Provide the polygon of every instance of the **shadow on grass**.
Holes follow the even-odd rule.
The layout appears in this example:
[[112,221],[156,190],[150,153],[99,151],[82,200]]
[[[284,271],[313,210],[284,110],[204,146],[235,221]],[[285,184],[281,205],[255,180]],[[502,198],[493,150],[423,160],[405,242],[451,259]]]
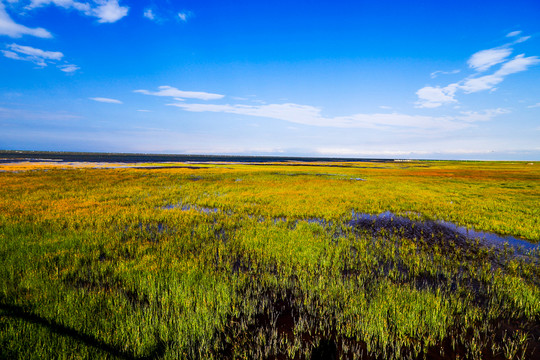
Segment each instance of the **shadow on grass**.
[[44,326],[52,332],[61,336],[65,336],[89,346],[107,353],[113,356],[124,359],[135,359],[139,360],[148,359],[157,359],[164,355],[167,345],[163,342],[159,342],[151,353],[145,356],[136,356],[130,352],[120,349],[101,340],[91,335],[82,333],[72,328],[32,313],[20,306],[8,304],[0,302],[0,310],[2,310],[1,316],[4,316],[22,320],[34,324]]

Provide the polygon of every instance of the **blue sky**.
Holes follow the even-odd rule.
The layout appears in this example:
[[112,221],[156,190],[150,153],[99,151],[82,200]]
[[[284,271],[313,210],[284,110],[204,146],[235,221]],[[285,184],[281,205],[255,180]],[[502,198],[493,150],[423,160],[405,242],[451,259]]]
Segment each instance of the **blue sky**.
[[0,149],[117,152],[273,155],[407,158],[540,160],[540,1],[522,1],[331,1],[233,1],[21,0],[0,0]]

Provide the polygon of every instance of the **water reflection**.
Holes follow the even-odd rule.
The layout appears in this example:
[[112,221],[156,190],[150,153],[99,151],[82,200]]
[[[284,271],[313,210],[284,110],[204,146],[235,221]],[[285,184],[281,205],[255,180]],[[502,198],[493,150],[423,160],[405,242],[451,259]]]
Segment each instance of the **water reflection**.
[[[447,239],[463,239],[471,241],[479,240],[483,245],[501,247],[507,245],[517,250],[522,250],[527,252],[540,249],[540,244],[535,244],[528,241],[511,236],[504,236],[488,232],[478,231],[457,225],[451,222],[439,220],[435,221],[417,221],[401,216],[399,216],[389,211],[377,214],[358,213],[354,211],[352,213],[352,219],[350,223],[353,227],[357,227],[375,230],[386,229],[390,231],[399,232],[404,235],[410,237],[432,237],[436,235],[441,236]],[[418,216],[421,214],[413,213]]]
[[[520,252],[527,252],[536,250],[540,250],[540,244],[535,244],[528,241],[511,236],[504,236],[488,232],[478,231],[457,225],[451,222],[439,220],[435,221],[428,220],[422,221],[413,220],[403,216],[399,216],[389,211],[378,214],[359,213],[352,210],[352,219],[347,223],[352,227],[376,233],[385,231],[399,235],[411,239],[429,239],[438,238],[449,241],[465,242],[478,240],[483,245],[494,247],[498,247],[509,246]],[[206,214],[220,213],[220,209],[180,203],[178,204],[168,204],[161,208],[166,210],[177,209],[184,211],[194,210]],[[311,217],[312,218],[294,219],[295,226],[300,221],[304,221],[311,224],[317,224],[324,227],[331,226],[333,223],[323,218]],[[287,217],[276,217],[272,219],[274,223],[285,222],[289,221]],[[408,214],[418,217],[422,217],[420,213],[410,212]],[[258,221],[265,222],[265,217],[258,217]],[[233,212],[227,212],[229,216]]]
[[193,210],[207,214],[220,212],[218,208],[216,208],[202,207],[194,205],[188,204],[169,204],[162,207],[162,209],[168,210],[175,209],[179,209],[183,211]]

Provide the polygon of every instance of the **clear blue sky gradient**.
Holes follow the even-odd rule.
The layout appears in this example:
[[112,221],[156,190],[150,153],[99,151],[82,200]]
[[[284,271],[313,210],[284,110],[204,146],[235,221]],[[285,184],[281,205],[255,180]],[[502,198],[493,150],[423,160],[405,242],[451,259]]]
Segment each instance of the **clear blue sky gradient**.
[[0,149],[120,152],[276,155],[459,159],[540,160],[540,1],[328,1],[224,1],[30,0],[0,0]]

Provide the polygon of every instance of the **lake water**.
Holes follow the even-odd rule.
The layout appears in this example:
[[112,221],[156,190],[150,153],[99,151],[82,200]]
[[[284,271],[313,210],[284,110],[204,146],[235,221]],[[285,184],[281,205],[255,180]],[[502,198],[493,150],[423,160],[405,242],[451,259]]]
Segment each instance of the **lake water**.
[[141,154],[119,153],[82,153],[60,152],[34,152],[12,151],[0,151],[0,163],[24,161],[45,162],[55,161],[72,162],[91,162],[114,163],[148,163],[171,162],[187,162],[196,163],[219,162],[256,163],[281,162],[289,162],[293,161],[306,162],[375,162],[377,163],[394,162],[394,159],[331,158],[311,157],[302,157],[262,156],[211,155],[187,155],[165,154]]

